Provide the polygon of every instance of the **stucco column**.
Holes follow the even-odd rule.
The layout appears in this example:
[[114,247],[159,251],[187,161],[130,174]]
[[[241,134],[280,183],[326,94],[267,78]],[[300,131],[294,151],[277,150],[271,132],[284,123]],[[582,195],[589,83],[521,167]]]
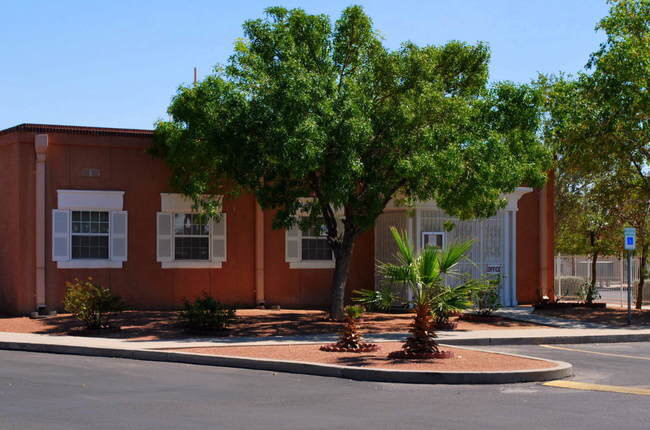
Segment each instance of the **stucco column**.
[[264,280],[264,214],[262,209],[256,201],[255,206],[256,206],[255,219],[255,276],[256,298],[256,305],[264,305],[265,301]]
[[46,177],[45,173],[46,165],[46,156],[48,145],[48,134],[40,134],[35,136],[35,141],[34,145],[36,158],[35,189],[35,243],[36,255],[35,279],[36,307],[37,311],[44,311],[46,307],[45,290],[45,219]]

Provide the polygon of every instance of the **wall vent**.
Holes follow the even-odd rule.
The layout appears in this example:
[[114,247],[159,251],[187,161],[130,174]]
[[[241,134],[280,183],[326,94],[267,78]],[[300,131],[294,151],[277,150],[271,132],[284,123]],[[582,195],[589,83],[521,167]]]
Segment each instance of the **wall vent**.
[[97,168],[85,168],[81,169],[81,176],[84,177],[99,177],[101,174],[101,170]]

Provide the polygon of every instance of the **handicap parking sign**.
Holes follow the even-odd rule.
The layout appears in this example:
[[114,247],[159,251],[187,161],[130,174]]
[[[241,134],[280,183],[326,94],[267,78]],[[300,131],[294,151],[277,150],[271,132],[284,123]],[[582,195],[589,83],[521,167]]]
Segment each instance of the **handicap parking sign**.
[[625,237],[624,245],[624,249],[627,250],[635,250],[636,240],[636,229],[634,228],[625,228],[624,231],[624,239]]

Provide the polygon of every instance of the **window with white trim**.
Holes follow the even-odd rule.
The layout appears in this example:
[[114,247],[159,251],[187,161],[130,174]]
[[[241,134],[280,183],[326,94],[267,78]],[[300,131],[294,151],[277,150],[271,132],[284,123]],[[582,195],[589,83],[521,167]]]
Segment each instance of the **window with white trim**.
[[422,232],[422,250],[428,247],[432,247],[440,249],[444,249],[445,239],[445,232]]
[[52,211],[52,260],[57,262],[57,268],[65,269],[88,268],[120,268],[127,259],[128,246],[127,242],[128,230],[128,221],[127,212],[122,210],[123,206],[123,191],[57,190],[58,208]]
[[197,214],[174,214],[174,256],[175,260],[209,260],[209,245],[210,231],[207,217]]
[[[289,263],[290,267],[298,269],[303,268],[307,269],[312,268],[316,269],[321,268],[332,268],[336,265],[333,253],[327,241],[327,231],[325,225],[310,227],[302,229],[295,223],[291,229],[287,230],[285,236],[285,261]],[[338,228],[342,232],[343,225],[341,220],[337,220]]]
[[71,255],[72,259],[109,259],[109,238],[110,234],[109,211],[71,211],[72,222],[71,227]]
[[161,194],[161,205],[162,211],[157,213],[156,223],[157,227],[157,261],[161,263],[162,268],[219,268],[226,259],[227,255],[226,232],[226,213],[220,213],[218,217],[210,218],[193,210],[192,201],[179,194]]
[[318,227],[310,227],[306,229],[301,229],[301,257],[303,261],[308,260],[310,261],[319,260],[331,261],[333,257],[331,248],[327,241],[327,228],[323,225]]

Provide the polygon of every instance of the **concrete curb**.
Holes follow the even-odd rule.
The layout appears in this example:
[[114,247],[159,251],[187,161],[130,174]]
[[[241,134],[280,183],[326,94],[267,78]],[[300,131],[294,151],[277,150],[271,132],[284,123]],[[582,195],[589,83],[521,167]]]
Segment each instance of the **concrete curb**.
[[[572,376],[572,365],[565,362],[545,360],[557,364],[551,368],[492,372],[440,372],[376,369],[303,362],[288,361],[186,353],[182,352],[76,346],[20,342],[0,342],[0,349],[21,351],[109,357],[152,361],[171,362],[189,364],[239,368],[342,378],[361,381],[430,384],[501,384],[544,381],[564,378]],[[499,354],[542,360],[538,358],[504,353]],[[492,351],[485,352],[497,353]]]
[[448,339],[440,338],[439,341],[449,345],[485,346],[506,345],[528,345],[551,344],[576,344],[601,343],[650,342],[650,334],[647,333],[633,334],[605,334],[583,335],[577,336],[573,335],[559,336],[506,337],[502,338],[486,338]]

